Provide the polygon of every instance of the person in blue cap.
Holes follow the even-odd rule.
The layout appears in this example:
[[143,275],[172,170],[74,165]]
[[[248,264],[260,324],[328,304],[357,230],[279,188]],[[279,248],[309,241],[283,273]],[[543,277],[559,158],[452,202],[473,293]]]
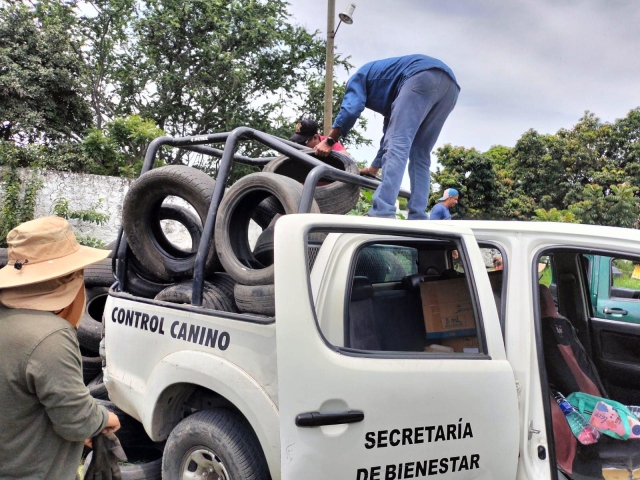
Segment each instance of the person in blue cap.
[[411,195],[408,205],[408,220],[427,220],[426,210],[430,186],[430,155],[445,122],[456,103],[460,89],[452,70],[439,59],[417,54],[374,61],[364,65],[349,79],[339,113],[328,136],[315,147],[317,156],[329,156],[334,143],[349,133],[365,107],[384,116],[383,136],[378,153],[370,169],[362,174],[375,174],[381,166],[384,174],[380,185],[374,193],[372,206],[367,215],[373,217],[395,218],[397,198],[408,161]]
[[451,219],[450,209],[458,203],[459,194],[457,190],[453,188],[449,188],[444,191],[443,196],[439,199],[439,203],[435,205],[431,211],[430,220],[447,220]]

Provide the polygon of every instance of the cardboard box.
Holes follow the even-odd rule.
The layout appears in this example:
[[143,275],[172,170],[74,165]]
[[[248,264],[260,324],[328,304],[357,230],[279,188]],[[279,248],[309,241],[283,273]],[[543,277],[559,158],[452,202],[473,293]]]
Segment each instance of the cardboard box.
[[428,339],[437,339],[475,335],[476,328],[471,299],[466,280],[462,278],[421,283],[420,288],[424,320]]
[[477,336],[468,336],[464,337],[447,338],[442,340],[442,345],[444,346],[453,348],[453,352],[464,353],[479,353],[479,349],[478,340]]

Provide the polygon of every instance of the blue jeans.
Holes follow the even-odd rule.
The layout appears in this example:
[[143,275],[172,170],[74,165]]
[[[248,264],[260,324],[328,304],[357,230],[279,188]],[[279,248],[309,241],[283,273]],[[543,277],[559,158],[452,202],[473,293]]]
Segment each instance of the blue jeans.
[[430,154],[448,116],[455,106],[460,89],[444,70],[431,69],[419,73],[406,80],[392,105],[391,114],[385,124],[385,131],[381,144],[381,149],[373,163],[374,166],[382,166],[383,170],[382,182],[373,195],[373,204],[367,216],[395,218],[395,205],[407,163],[409,160],[409,170],[411,197],[408,203],[408,219],[413,220],[425,220],[429,218],[425,212],[430,189]]

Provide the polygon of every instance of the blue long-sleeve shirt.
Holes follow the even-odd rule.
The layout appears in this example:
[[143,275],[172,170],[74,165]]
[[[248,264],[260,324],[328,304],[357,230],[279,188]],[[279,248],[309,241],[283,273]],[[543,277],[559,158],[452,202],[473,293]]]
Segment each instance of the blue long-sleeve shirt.
[[333,128],[340,128],[342,137],[346,136],[360,116],[365,107],[387,117],[390,115],[392,104],[405,81],[410,77],[420,72],[435,68],[445,71],[457,84],[455,76],[450,68],[440,60],[423,55],[415,55],[390,58],[371,62],[364,65],[348,80],[340,111],[333,124]]

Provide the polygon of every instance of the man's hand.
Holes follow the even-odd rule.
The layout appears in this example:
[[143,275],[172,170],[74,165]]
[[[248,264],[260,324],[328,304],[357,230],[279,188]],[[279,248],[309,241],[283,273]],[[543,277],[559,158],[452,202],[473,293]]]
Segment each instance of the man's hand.
[[120,429],[120,423],[118,417],[112,412],[108,412],[108,419],[107,423],[105,427],[102,431],[102,433],[113,433]]
[[379,170],[379,168],[371,166],[360,169],[360,175],[363,176],[369,176],[376,177],[377,179],[377,174]]
[[320,157],[326,157],[330,154],[332,150],[332,146],[329,145],[326,140],[321,141],[315,148],[315,153]]
[[[120,424],[119,419],[116,414],[112,412],[108,412],[108,420],[105,428],[100,432],[104,434],[108,433],[112,433],[120,429]],[[93,448],[92,445],[92,439],[91,438],[84,440],[84,445],[89,448]]]

